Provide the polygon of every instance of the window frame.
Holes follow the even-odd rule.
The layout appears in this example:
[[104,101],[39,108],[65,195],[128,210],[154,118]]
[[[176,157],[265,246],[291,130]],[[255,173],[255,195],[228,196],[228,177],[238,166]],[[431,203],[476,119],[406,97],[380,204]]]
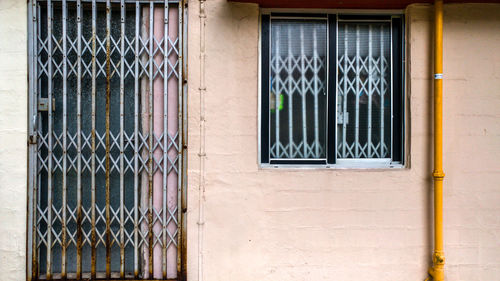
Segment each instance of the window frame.
[[[261,9],[259,25],[259,75],[258,98],[258,160],[260,168],[307,168],[366,169],[403,168],[407,167],[406,134],[405,70],[406,64],[405,23],[404,12],[400,10],[314,10],[280,9]],[[271,159],[270,154],[270,115],[262,114],[269,111],[270,80],[264,78],[270,75],[271,37],[271,25],[272,19],[325,19],[327,30],[327,67],[326,72],[327,88],[326,159]],[[337,47],[339,21],[365,22],[390,22],[391,26],[391,104],[391,152],[390,158],[369,158],[337,159],[337,102],[338,98],[337,79],[338,72],[337,61],[338,45]],[[336,141],[334,145],[329,142],[332,138]],[[401,140],[396,143],[395,138]]]

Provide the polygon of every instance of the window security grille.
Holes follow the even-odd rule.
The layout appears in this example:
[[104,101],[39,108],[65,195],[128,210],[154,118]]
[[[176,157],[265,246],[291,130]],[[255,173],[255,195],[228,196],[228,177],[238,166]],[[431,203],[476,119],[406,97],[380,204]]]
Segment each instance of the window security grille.
[[390,158],[391,128],[391,66],[391,46],[390,23],[358,23],[340,22],[338,29],[338,70],[337,87],[338,91],[337,116],[337,145],[337,158]]
[[271,69],[270,115],[271,146],[270,150],[271,158],[275,159],[306,158],[325,158],[326,146],[326,78],[327,54],[326,25],[325,21],[310,22],[275,20],[271,27],[271,58],[270,65]]
[[261,163],[274,165],[285,164],[307,165],[311,164],[336,165],[359,163],[363,160],[383,165],[402,164],[403,138],[403,93],[402,89],[403,39],[401,16],[374,16],[272,13],[262,16],[262,41],[261,64],[262,68],[261,129]]
[[184,240],[184,215],[182,202],[185,198],[185,125],[185,91],[183,79],[185,45],[183,40],[186,30],[184,5],[182,1],[76,0],[43,1],[31,0],[29,10],[30,28],[30,141],[29,214],[28,243],[29,251],[28,274],[29,280],[52,279],[160,279],[179,280],[184,274],[185,255],[182,251]]

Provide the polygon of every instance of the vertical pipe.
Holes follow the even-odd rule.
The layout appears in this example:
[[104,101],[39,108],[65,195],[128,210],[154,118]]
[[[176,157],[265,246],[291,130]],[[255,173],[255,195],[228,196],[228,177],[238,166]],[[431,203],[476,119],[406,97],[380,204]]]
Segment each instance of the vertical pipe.
[[163,245],[162,250],[162,275],[163,279],[167,279],[167,216],[168,212],[167,205],[167,194],[168,154],[168,145],[169,141],[168,124],[168,52],[169,37],[168,26],[168,21],[169,5],[168,0],[164,0],[164,13],[163,17],[164,29],[163,36],[164,40],[163,49],[164,53],[163,60],[163,136],[163,176],[162,213],[162,241]]
[[380,131],[380,148],[381,158],[384,158],[385,154],[384,149],[385,144],[384,141],[384,102],[385,88],[384,84],[385,80],[384,61],[384,27],[382,24],[381,29],[380,42],[380,75],[381,79],[380,86],[380,120],[381,124]]
[[125,255],[124,212],[124,200],[125,202],[124,193],[124,74],[124,64],[125,60],[124,56],[125,52],[125,9],[125,4],[124,0],[121,0],[120,5],[120,19],[121,23],[120,34],[120,160],[119,158],[120,164],[120,278],[123,279],[125,272]]
[[96,278],[96,229],[96,184],[95,180],[96,168],[96,53],[96,19],[97,15],[96,8],[96,0],[92,0],[92,75],[91,96],[92,94],[91,103],[91,173],[91,280]]
[[149,14],[149,84],[149,100],[148,107],[149,115],[148,113],[149,133],[149,149],[148,153],[149,155],[148,164],[149,168],[148,179],[148,241],[149,239],[148,248],[149,248],[148,257],[149,278],[153,278],[153,246],[154,242],[153,233],[153,168],[154,170],[153,159],[154,134],[153,121],[153,97],[154,87],[153,83],[154,79],[153,58],[154,46],[154,39],[153,35],[154,23],[154,3],[150,1]]
[[276,51],[275,76],[274,80],[275,86],[275,117],[276,122],[275,129],[276,153],[275,158],[281,158],[280,155],[280,102],[281,104],[279,91],[280,87],[280,73],[279,69],[280,61],[280,35],[281,28],[277,25],[276,36]]
[[47,83],[48,93],[48,148],[48,170],[47,174],[48,182],[47,207],[47,239],[46,276],[47,280],[52,280],[52,173],[53,143],[53,138],[52,110],[53,106],[52,97],[53,85],[52,80],[53,76],[52,67],[52,56],[53,52],[52,45],[53,38],[52,37],[53,28],[52,23],[52,13],[53,11],[52,0],[47,0],[47,20],[48,40],[47,38],[48,60],[47,65],[48,71]]
[[348,114],[347,109],[348,87],[347,88],[348,80],[348,66],[349,68],[348,62],[349,58],[348,49],[348,26],[349,25],[345,24],[344,37],[344,56],[343,89],[343,120],[342,125],[343,123],[342,146],[342,157],[347,159],[346,151],[347,143],[347,139],[346,135],[347,131],[347,121],[348,119],[346,115]]
[[355,116],[355,158],[359,158],[359,108],[360,88],[360,78],[359,71],[360,73],[359,64],[359,60],[360,38],[359,25],[356,25],[356,78],[355,76],[356,82],[356,87]]
[[444,281],[444,265],[445,261],[443,245],[443,181],[445,175],[443,171],[443,104],[443,80],[443,37],[443,0],[435,0],[435,24],[434,39],[435,43],[434,58],[434,170],[432,174],[434,181],[434,242],[433,265],[429,272],[435,281]]
[[319,80],[319,75],[318,60],[320,60],[317,50],[318,50],[317,41],[317,31],[315,27],[313,30],[313,51],[314,73],[314,120],[315,140],[314,144],[315,148],[315,153],[314,158],[320,158],[319,151],[319,106],[318,104],[319,88],[318,84]]
[[291,28],[289,25],[288,30],[288,54],[287,58],[288,62],[287,72],[288,76],[288,91],[287,89],[288,97],[288,114],[289,148],[289,157],[294,159],[293,154],[293,107],[292,98],[293,100],[292,83],[293,75],[292,62],[293,58],[291,42]]
[[205,96],[206,92],[205,77],[205,27],[206,21],[205,0],[199,0],[200,39],[200,79],[199,83],[200,111],[200,122],[199,126],[200,132],[200,142],[199,159],[200,171],[199,176],[198,199],[198,223],[197,221],[198,229],[198,261],[198,281],[203,281],[203,249],[204,211],[205,189],[205,159],[206,155],[205,146]]
[[304,41],[305,41],[303,24],[300,27],[300,48],[301,56],[300,54],[301,60],[301,87],[302,119],[302,124],[303,146],[303,157],[308,159],[308,152],[307,148],[308,144],[307,137],[307,130],[306,107],[306,102],[307,92],[305,84],[306,80],[305,74],[306,70],[305,65],[305,58]]
[[106,226],[105,245],[106,243],[106,277],[107,279],[111,278],[111,222],[110,199],[110,123],[110,93],[111,65],[110,57],[111,55],[111,36],[110,32],[111,26],[111,7],[110,0],[106,0],[106,91],[105,114],[105,204]]
[[82,47],[81,43],[82,31],[82,27],[81,20],[82,22],[81,5],[81,0],[77,0],[77,211],[76,215],[77,233],[77,263],[76,276],[77,280],[81,280],[82,266],[82,204],[81,200],[82,196],[81,181],[81,153],[82,149],[81,138],[81,93],[82,89],[81,80],[81,65],[81,59]]
[[368,149],[368,153],[367,157],[372,159],[372,143],[371,139],[372,135],[372,95],[373,91],[372,86],[373,81],[372,74],[372,24],[369,24],[369,44],[368,48],[369,53],[368,58],[368,69],[369,67],[368,74],[368,138],[367,136],[368,145],[367,143]]
[[139,43],[140,39],[139,35],[140,21],[140,6],[139,2],[135,2],[135,35],[134,39],[135,45],[134,77],[134,245],[134,278],[138,279],[139,275],[139,246],[138,248],[139,240],[139,213],[139,199],[138,201],[139,193],[139,174],[138,176],[139,168],[138,158],[139,156],[139,136],[138,132],[139,128],[139,57]]

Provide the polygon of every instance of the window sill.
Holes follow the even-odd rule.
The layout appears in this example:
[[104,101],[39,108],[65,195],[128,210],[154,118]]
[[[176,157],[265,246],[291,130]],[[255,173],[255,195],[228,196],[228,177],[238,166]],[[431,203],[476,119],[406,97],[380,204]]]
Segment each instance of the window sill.
[[336,164],[314,164],[310,165],[296,164],[298,165],[290,164],[260,164],[260,168],[265,170],[270,169],[290,169],[294,170],[303,169],[321,169],[344,170],[348,169],[353,170],[385,170],[404,169],[407,167],[399,162],[393,162],[389,159],[385,160],[385,159],[380,160],[378,159],[365,159],[361,160],[357,159],[339,159]]

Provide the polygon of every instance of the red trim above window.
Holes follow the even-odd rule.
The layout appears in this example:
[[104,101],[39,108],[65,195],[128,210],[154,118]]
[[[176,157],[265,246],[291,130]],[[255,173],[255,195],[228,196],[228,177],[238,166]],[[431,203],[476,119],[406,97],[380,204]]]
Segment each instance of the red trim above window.
[[[368,9],[401,9],[406,7],[407,5],[415,3],[433,3],[433,0],[356,0],[227,0],[232,2],[255,3],[264,8],[336,8],[355,9],[359,8]],[[444,2],[448,3],[498,3],[498,0],[451,0]]]

